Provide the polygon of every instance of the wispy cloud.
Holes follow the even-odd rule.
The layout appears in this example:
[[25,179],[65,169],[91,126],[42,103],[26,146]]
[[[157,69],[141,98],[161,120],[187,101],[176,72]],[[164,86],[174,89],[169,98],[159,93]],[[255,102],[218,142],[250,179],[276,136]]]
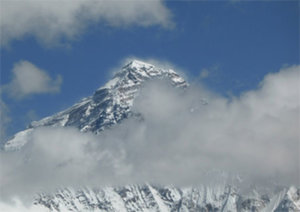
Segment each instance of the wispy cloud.
[[24,201],[23,203],[20,199],[17,198],[14,198],[10,203],[2,202],[0,202],[0,211],[11,212],[18,212],[22,211],[23,212],[41,212],[45,211],[45,208],[39,205],[24,205]]
[[7,126],[11,121],[11,119],[9,115],[9,109],[5,102],[2,99],[2,91],[0,88],[0,145],[5,140],[7,135],[6,134]]
[[122,1],[112,0],[70,0],[54,1],[32,0],[2,0],[0,9],[1,19],[0,25],[1,33],[1,45],[8,45],[11,41],[23,39],[25,37],[32,36],[45,45],[51,46],[63,41],[76,39],[90,24],[101,23],[115,27],[125,27],[133,25],[146,27],[154,25],[158,25],[167,28],[174,26],[171,20],[171,13],[161,0],[142,1],[138,0],[126,0]]
[[60,91],[60,86],[62,82],[62,77],[59,75],[54,79],[51,78],[45,70],[41,69],[30,62],[24,60],[15,64],[12,70],[13,76],[11,82],[7,84],[2,86],[4,92],[5,92],[11,97],[17,99],[21,99],[28,96],[35,94],[50,93],[56,93]]

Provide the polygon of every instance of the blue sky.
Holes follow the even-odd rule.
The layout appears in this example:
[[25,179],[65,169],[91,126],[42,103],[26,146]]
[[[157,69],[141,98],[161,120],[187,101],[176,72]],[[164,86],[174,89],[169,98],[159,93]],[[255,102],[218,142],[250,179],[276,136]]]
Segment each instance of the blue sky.
[[[6,136],[10,136],[14,133],[26,127],[32,120],[41,118],[52,114],[68,107],[83,97],[90,95],[110,78],[112,69],[119,66],[121,61],[129,57],[134,57],[167,61],[185,72],[191,82],[200,80],[217,93],[224,95],[238,95],[245,91],[256,88],[266,74],[279,71],[282,67],[299,63],[299,1],[277,1],[273,2],[263,1],[246,2],[234,1],[169,1],[163,2],[157,1],[160,6],[154,5],[152,9],[163,8],[162,13],[169,15],[155,18],[150,14],[149,18],[150,24],[146,22],[132,21],[128,16],[124,16],[128,23],[102,16],[103,20],[79,23],[86,26],[80,32],[70,37],[65,31],[56,39],[44,41],[38,32],[31,28],[23,34],[17,36],[11,35],[10,39],[1,45],[1,72],[2,100],[8,109],[5,115],[9,117],[11,121],[6,123]],[[28,61],[44,71],[54,80],[59,74],[63,80],[60,86],[59,92],[46,92],[24,96],[24,98],[16,98],[5,91],[5,87],[10,84],[14,76],[12,70],[15,64],[23,60]],[[209,75],[203,79],[199,76],[204,69]],[[154,17],[159,16],[149,8],[148,14],[153,12]],[[5,25],[5,15],[1,27]],[[30,10],[23,12],[27,14]]]

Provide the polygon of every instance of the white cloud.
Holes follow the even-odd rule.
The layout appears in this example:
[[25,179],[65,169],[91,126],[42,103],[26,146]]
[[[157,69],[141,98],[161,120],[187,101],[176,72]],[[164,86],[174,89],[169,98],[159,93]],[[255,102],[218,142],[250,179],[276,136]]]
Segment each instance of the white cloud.
[[154,25],[159,25],[166,28],[172,26],[171,17],[171,13],[165,6],[161,0],[124,0],[120,1],[116,0],[62,0],[58,1],[36,0],[2,0],[0,9],[1,19],[0,23],[1,35],[1,45],[7,45],[14,40],[19,40],[28,36],[33,36],[42,43],[48,45],[56,44],[61,41],[76,39],[90,24],[101,23],[115,27],[126,27],[132,25],[147,27]]
[[60,86],[62,82],[62,78],[59,74],[54,80],[49,76],[46,71],[41,69],[28,61],[23,60],[15,64],[13,70],[12,69],[13,75],[12,81],[8,84],[3,86],[4,91],[8,93],[12,97],[19,99],[23,98],[27,96],[35,94],[48,93],[56,93],[60,91]]
[[[143,114],[146,121],[142,139],[137,139],[145,142],[140,150],[136,150],[145,158],[149,157],[148,161],[138,159],[145,163],[141,165],[139,172],[143,173],[143,166],[154,168],[147,174],[152,173],[151,178],[160,181],[167,182],[171,179],[176,183],[199,182],[202,178],[202,171],[214,168],[234,173],[243,173],[252,180],[273,178],[285,183],[299,183],[299,147],[300,137],[299,133],[300,125],[300,77],[300,66],[293,66],[274,74],[267,75],[261,83],[260,87],[256,90],[246,92],[242,96],[229,99],[219,96],[201,88],[193,88],[185,93],[177,93],[163,86],[155,85],[145,90],[145,98],[141,97],[136,107]],[[204,96],[209,105],[201,105],[201,100]],[[135,131],[144,127],[137,124]],[[193,113],[188,112],[189,108],[193,108]]]
[[[144,117],[143,121],[132,118],[125,121],[120,125],[105,131],[100,135],[84,134],[75,129],[67,128],[41,128],[34,131],[29,138],[30,142],[20,151],[11,153],[5,152],[0,153],[0,200],[16,196],[31,198],[29,194],[33,194],[41,189],[50,190],[63,186],[98,185],[137,183],[146,181],[155,183],[184,185],[201,183],[207,180],[206,172],[212,170],[222,170],[233,174],[238,173],[246,179],[242,184],[247,185],[251,182],[269,182],[273,179],[284,185],[294,184],[299,185],[299,168],[300,88],[300,66],[292,66],[281,70],[277,73],[268,74],[261,83],[258,89],[249,91],[238,97],[228,99],[213,93],[200,86],[190,88],[184,91],[172,87],[163,82],[153,82],[145,86],[141,94],[135,103],[134,110],[141,113]],[[203,105],[202,97],[205,97],[208,104]]]

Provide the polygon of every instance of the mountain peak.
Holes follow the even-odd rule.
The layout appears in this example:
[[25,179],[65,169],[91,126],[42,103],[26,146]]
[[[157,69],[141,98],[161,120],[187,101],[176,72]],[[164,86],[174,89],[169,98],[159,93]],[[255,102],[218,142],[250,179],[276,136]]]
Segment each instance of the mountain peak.
[[149,68],[154,67],[154,65],[138,60],[135,59],[126,64],[123,68],[127,68],[127,67],[139,69],[142,68]]
[[52,116],[47,117],[39,121],[32,122],[28,129],[18,133],[10,140],[5,145],[4,149],[19,149],[25,144],[34,128],[45,126],[52,126],[61,127],[70,126],[78,128],[80,131],[85,132],[89,131],[97,134],[103,130],[110,127],[135,114],[131,110],[135,99],[139,94],[140,89],[146,81],[157,79],[163,79],[168,81],[175,87],[186,88],[188,85],[184,79],[171,69],[157,67],[151,64],[137,60],[133,60],[128,63],[118,72],[114,76],[114,77],[103,86],[96,90],[92,96],[84,98],[78,103],[67,109]]
[[150,79],[159,78],[166,78],[170,79],[173,85],[177,86],[178,84],[182,84],[182,86],[186,86],[187,85],[184,79],[177,74],[173,69],[159,67],[146,62],[145,62],[138,60],[132,60],[122,67],[120,71],[116,72],[111,80],[107,82],[104,86],[101,87],[97,90],[106,89],[112,89],[116,87],[117,86],[125,86],[126,88],[126,85],[131,86],[132,84],[139,85],[146,81]]

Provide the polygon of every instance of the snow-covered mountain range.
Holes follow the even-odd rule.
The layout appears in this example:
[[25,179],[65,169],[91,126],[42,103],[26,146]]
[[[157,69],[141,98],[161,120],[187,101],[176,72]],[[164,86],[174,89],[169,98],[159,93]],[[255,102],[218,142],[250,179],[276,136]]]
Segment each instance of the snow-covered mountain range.
[[241,211],[266,211],[264,212],[273,211],[277,212],[286,211],[299,211],[299,189],[292,187],[288,189],[283,189],[275,193],[269,194],[259,194],[254,190],[246,195],[241,195],[236,188],[225,184],[221,185],[202,186],[179,189],[172,186],[155,186],[147,184],[143,185],[130,185],[122,187],[110,187],[93,189],[85,188],[77,190],[71,189],[62,189],[53,194],[41,194],[35,199],[34,205],[42,205],[52,211],[123,211],[128,211],[132,212],[139,211],[220,211],[226,212]]
[[240,194],[238,189],[232,186],[224,184],[215,185],[184,188],[178,188],[171,186],[155,186],[146,184],[144,185],[131,185],[119,187],[93,188],[95,189],[85,188],[76,190],[72,189],[63,189],[59,190],[55,193],[49,194],[40,194],[35,200],[34,204],[37,206],[44,206],[51,211],[102,211],[125,212],[156,211],[171,212],[176,211],[185,212],[189,211],[196,212],[220,211],[221,212],[232,212],[236,211],[247,212],[261,211],[266,212],[288,212],[286,211],[294,212],[299,211],[300,205],[300,190],[294,187],[286,188],[267,194],[260,194],[255,190],[245,195]]
[[[163,186],[146,184],[140,185],[130,185],[111,187],[73,189],[75,188],[64,188],[52,193],[41,193],[37,195],[34,201],[34,205],[39,206],[43,206],[46,210],[55,211],[233,211],[277,211],[300,211],[300,190],[294,187],[286,188],[282,187],[270,192],[263,192],[253,189],[250,192],[244,193],[236,186],[223,183],[184,188],[180,188],[172,186]],[[78,103],[67,109],[54,115],[32,123],[27,129],[18,133],[11,139],[5,143],[3,147],[5,151],[12,151],[20,149],[30,140],[30,136],[34,129],[44,126],[63,127],[70,126],[78,128],[82,132],[92,132],[99,135],[104,129],[110,128],[131,116],[140,116],[132,111],[133,104],[136,98],[139,94],[140,89],[147,81],[155,79],[162,79],[170,83],[175,87],[187,89],[188,84],[182,77],[173,70],[162,68],[138,60],[134,60],[127,64],[118,72],[114,76],[108,83],[96,90],[92,96],[83,99]]]

